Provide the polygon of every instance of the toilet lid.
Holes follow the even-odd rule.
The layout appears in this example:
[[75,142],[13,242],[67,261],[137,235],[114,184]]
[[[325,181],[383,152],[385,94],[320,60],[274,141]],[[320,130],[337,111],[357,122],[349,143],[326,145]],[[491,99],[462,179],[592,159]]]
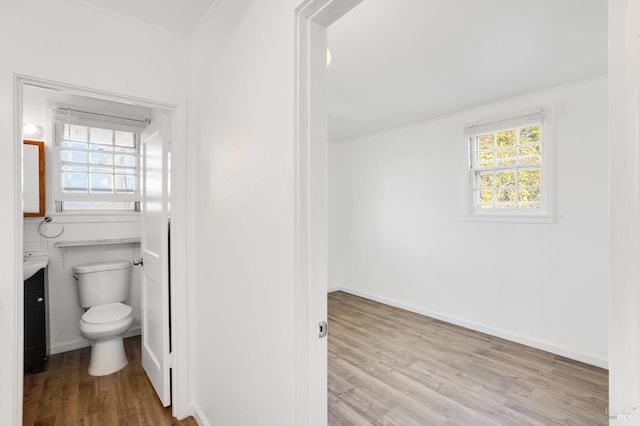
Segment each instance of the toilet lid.
[[83,314],[82,319],[84,322],[96,324],[103,324],[118,321],[124,319],[131,314],[132,310],[130,306],[120,303],[111,304],[93,307],[91,308]]

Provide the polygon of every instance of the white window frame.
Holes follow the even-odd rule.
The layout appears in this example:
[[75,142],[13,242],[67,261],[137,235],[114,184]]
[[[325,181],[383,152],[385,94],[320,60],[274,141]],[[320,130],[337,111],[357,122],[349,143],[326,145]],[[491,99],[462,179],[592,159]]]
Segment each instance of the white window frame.
[[[463,219],[467,221],[492,222],[540,223],[554,223],[556,219],[553,213],[554,185],[554,176],[552,166],[553,151],[549,135],[549,120],[545,118],[541,108],[531,110],[508,116],[489,120],[465,126],[465,135],[467,150],[465,205]],[[476,205],[475,192],[475,174],[477,170],[474,166],[474,145],[478,136],[489,133],[531,126],[540,124],[541,128],[541,161],[539,165],[541,176],[541,183],[540,187],[541,195],[540,208],[481,208]],[[509,169],[528,168],[539,163],[534,164],[510,165],[504,167]],[[495,166],[492,170],[499,170],[504,166]]]
[[[143,117],[133,116],[122,116],[116,113],[100,111],[66,105],[55,105],[53,109],[54,136],[53,153],[53,193],[56,213],[65,214],[109,214],[138,214],[141,195],[141,178],[140,174],[141,166],[140,132],[148,125],[149,120]],[[63,129],[66,124],[134,133],[135,140],[136,172],[136,191],[132,194],[123,193],[117,194],[71,194],[63,192],[61,179],[62,167],[61,152],[64,148],[62,143],[63,137]],[[64,202],[125,202],[134,203],[132,209],[113,209],[96,208],[64,210],[63,206]]]

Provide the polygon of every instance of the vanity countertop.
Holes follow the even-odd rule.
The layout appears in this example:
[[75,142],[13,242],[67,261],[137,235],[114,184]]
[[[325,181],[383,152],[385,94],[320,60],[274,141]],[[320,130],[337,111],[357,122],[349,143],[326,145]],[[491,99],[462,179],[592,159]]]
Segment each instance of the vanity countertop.
[[49,262],[49,256],[45,255],[40,255],[38,256],[30,256],[25,258],[23,264],[23,280],[25,281],[32,277],[36,272],[43,268],[47,267]]

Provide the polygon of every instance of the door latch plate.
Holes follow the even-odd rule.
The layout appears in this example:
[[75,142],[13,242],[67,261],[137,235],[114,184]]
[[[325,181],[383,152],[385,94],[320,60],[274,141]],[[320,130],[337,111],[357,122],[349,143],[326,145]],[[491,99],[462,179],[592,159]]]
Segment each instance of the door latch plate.
[[328,330],[328,325],[326,321],[320,321],[319,324],[319,338],[323,338],[327,336]]

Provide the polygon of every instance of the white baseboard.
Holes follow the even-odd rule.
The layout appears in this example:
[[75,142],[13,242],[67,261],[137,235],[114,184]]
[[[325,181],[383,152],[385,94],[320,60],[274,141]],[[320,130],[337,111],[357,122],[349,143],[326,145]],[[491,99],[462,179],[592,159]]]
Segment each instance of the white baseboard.
[[210,426],[210,424],[202,412],[199,406],[196,402],[192,402],[191,404],[192,414],[194,418],[199,426]]
[[487,334],[507,340],[518,343],[588,364],[603,368],[608,370],[608,360],[600,357],[579,352],[573,349],[552,343],[531,338],[474,322],[433,311],[395,300],[379,296],[366,292],[345,287],[335,288],[329,291],[341,291],[409,311],[415,313],[433,318],[469,329]]
[[331,286],[327,288],[328,293],[334,292],[336,291],[340,291],[342,290],[342,286],[336,285],[335,286]]
[[[91,346],[91,341],[83,338],[79,338],[75,340],[51,344],[49,351],[50,355],[66,352],[86,347]],[[130,329],[124,334],[124,338],[140,335],[141,333],[141,327],[137,326]]]

